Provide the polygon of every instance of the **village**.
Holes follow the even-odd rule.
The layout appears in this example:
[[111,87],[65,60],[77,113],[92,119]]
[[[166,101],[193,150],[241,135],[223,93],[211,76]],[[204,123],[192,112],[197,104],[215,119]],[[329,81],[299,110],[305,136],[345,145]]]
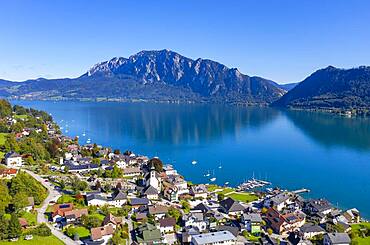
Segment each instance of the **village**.
[[[30,163],[29,156],[15,151],[5,152],[3,166],[0,170],[0,177],[5,180],[10,180],[22,172],[29,174],[39,181],[48,191],[48,197],[43,203],[36,207],[32,196],[27,197],[28,203],[23,206],[23,212],[37,213],[37,221],[46,223],[53,234],[66,244],[245,244],[290,244],[299,245],[322,244],[326,245],[337,244],[355,244],[354,239],[359,237],[365,239],[369,236],[369,223],[362,219],[360,213],[356,208],[341,210],[324,199],[306,199],[298,193],[277,188],[243,190],[227,186],[220,186],[213,184],[192,183],[183,176],[170,164],[163,163],[158,157],[149,158],[130,151],[123,152],[94,144],[79,144],[78,137],[71,138],[62,134],[56,124],[51,121],[45,121],[44,128],[22,128],[15,136],[17,140],[44,131],[52,142],[57,142],[58,157],[41,166]],[[24,218],[18,218],[22,229],[27,230],[28,220]],[[20,117],[6,117],[7,124],[16,124]],[[31,240],[33,236],[29,235],[24,240]]]

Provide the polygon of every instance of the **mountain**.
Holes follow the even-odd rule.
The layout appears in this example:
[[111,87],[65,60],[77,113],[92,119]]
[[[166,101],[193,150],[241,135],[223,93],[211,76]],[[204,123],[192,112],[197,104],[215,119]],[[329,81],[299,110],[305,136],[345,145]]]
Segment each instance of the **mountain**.
[[228,67],[212,60],[202,59],[193,60],[169,50],[160,50],[158,51],[142,51],[128,58],[118,57],[96,64],[80,77],[72,79],[55,79],[49,80],[45,79],[31,80],[20,83],[13,83],[8,86],[0,87],[0,94],[6,94],[10,97],[36,99],[94,99],[127,100],[184,101],[204,101],[228,103],[257,104],[268,104],[280,98],[286,91],[282,89],[272,81],[259,77],[251,77],[240,73],[238,69]]
[[276,106],[310,109],[324,109],[337,108],[342,109],[361,108],[370,109],[370,67],[361,66],[363,67],[348,69],[339,69],[332,66],[317,71],[312,74],[277,101],[272,104]]
[[289,91],[299,84],[300,83],[289,83],[285,84],[278,84],[278,86],[282,89],[286,91]]

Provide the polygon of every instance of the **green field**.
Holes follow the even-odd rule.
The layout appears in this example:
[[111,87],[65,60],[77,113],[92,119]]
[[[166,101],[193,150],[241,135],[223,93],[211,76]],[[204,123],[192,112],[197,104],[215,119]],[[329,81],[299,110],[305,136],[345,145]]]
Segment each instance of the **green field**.
[[90,236],[90,231],[84,227],[78,226],[80,227],[76,227],[74,228],[75,234],[76,232],[79,236],[79,238],[86,238]]
[[250,193],[242,192],[240,193],[236,193],[226,194],[225,197],[229,197],[234,199],[235,200],[247,203],[250,202],[257,200],[259,198],[255,195]]
[[366,235],[366,231],[364,230],[367,230],[367,233],[370,229],[370,223],[368,222],[363,222],[363,223],[352,225],[351,224],[352,229],[351,234],[352,232],[352,241],[360,245],[370,244],[370,236],[364,237],[363,238],[364,232]]
[[28,115],[15,115],[14,118],[19,119],[23,119],[23,120],[28,118]]
[[56,245],[61,245],[65,244],[56,237],[52,235],[53,236],[45,237],[34,236],[32,240],[27,241],[22,239],[20,239],[16,242],[2,241],[0,241],[0,245],[37,245],[41,244]]
[[0,133],[0,145],[4,145],[5,143],[6,137],[8,134],[9,133]]
[[37,223],[37,215],[38,214],[29,212],[26,212],[22,213],[21,217],[25,218],[30,226],[36,225]]

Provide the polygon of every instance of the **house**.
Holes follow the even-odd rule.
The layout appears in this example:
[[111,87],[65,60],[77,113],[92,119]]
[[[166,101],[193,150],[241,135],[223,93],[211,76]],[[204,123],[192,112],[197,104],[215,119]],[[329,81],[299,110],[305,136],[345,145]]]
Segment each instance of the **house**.
[[163,194],[165,199],[166,199],[171,202],[177,202],[178,200],[179,192],[178,194],[178,189],[175,187],[166,187]]
[[18,218],[19,223],[22,229],[26,229],[28,226],[28,221],[24,218]]
[[264,206],[268,208],[273,207],[275,207],[276,210],[280,211],[289,204],[293,203],[292,202],[292,194],[288,192],[283,192],[276,195],[266,199],[264,202]]
[[244,225],[245,225],[245,229],[249,232],[253,234],[257,234],[257,235],[261,232],[261,228],[263,221],[260,214],[256,213],[250,213],[248,214],[244,213],[241,219]]
[[175,231],[176,219],[172,217],[168,218],[163,218],[159,220],[159,228],[162,234],[171,233],[173,233]]
[[176,175],[178,175],[177,170],[173,168],[173,166],[169,164],[163,166],[163,170],[167,176]]
[[63,169],[67,169],[69,173],[82,173],[89,172],[94,170],[98,170],[100,165],[91,163],[83,164],[75,164],[67,163],[66,165],[65,163],[65,168]]
[[149,186],[145,189],[143,191],[143,196],[144,196],[149,199],[152,200],[156,200],[160,199],[158,197],[159,190],[154,187],[150,185],[151,186]]
[[130,204],[134,210],[139,208],[139,207],[148,205],[150,203],[149,199],[145,198],[134,198],[130,199]]
[[344,212],[343,212],[342,216],[347,220],[349,224],[359,223],[360,221],[360,213],[356,208],[352,208],[352,209],[347,210]]
[[117,226],[121,225],[123,221],[122,222],[122,217],[116,217],[110,213],[104,218],[103,222],[103,226],[107,226],[110,225],[114,227],[115,230],[117,227]]
[[33,210],[34,206],[34,197],[30,196],[32,197],[27,197],[27,206],[24,207],[24,210],[27,212],[31,212],[29,211]]
[[328,233],[324,235],[323,244],[324,245],[349,245],[351,242],[351,240],[347,233]]
[[150,215],[154,216],[157,220],[165,217],[166,213],[168,212],[168,208],[166,206],[158,205],[159,204],[152,206],[149,207],[148,212]]
[[123,176],[125,177],[129,177],[140,176],[142,172],[141,172],[140,168],[136,167],[130,167],[128,168],[124,168],[123,171]]
[[178,192],[179,195],[186,194],[190,193],[189,192],[187,180],[186,182],[183,177],[179,175],[171,175],[166,177],[166,182],[168,182],[170,186],[177,188]]
[[6,153],[4,157],[6,166],[9,168],[17,168],[15,169],[22,167],[23,163],[22,158],[19,154],[13,151],[9,151],[11,152]]
[[192,241],[191,239],[192,244],[197,245],[214,245],[218,244],[229,245],[236,244],[236,238],[233,234],[228,231],[219,231],[217,232],[205,233],[192,236]]
[[236,216],[237,215],[241,215],[245,209],[246,208],[237,201],[229,197],[220,202],[220,206],[223,212],[227,214]]
[[332,205],[326,200],[324,199],[310,199],[312,200],[308,200],[304,205],[303,211],[308,214],[311,215],[317,213],[321,213],[325,215],[328,215],[333,209]]
[[73,204],[71,203],[65,203],[63,204],[57,204],[53,205],[51,216],[53,222],[57,222],[61,220],[61,218],[65,216],[65,212],[73,210]]
[[67,224],[70,223],[72,223],[78,221],[83,215],[87,216],[88,214],[88,210],[86,209],[72,209],[74,210],[64,212],[64,216],[66,220]]
[[121,207],[125,204],[127,203],[127,194],[120,190],[111,196],[106,196],[99,192],[95,193],[90,193],[86,195],[86,199],[88,206],[101,206],[108,205],[117,207]]
[[114,231],[114,227],[111,225],[107,225],[107,226],[92,228],[91,229],[91,240],[95,242],[99,242],[99,244],[107,244],[110,238],[112,238]]
[[99,206],[97,207],[103,206],[108,204],[108,200],[106,196],[104,196],[100,193],[90,193],[86,195],[86,201],[88,206]]
[[17,175],[18,171],[17,169],[11,168],[8,168],[4,169],[0,169],[0,179],[11,179]]
[[317,225],[311,223],[307,223],[300,227],[299,230],[299,235],[304,239],[311,239],[315,236],[319,235],[324,234],[326,233],[324,229],[321,227]]
[[202,232],[206,230],[207,228],[207,223],[204,218],[204,214],[200,212],[191,212],[187,214],[184,214],[182,217],[183,226],[186,227],[196,227],[199,232]]
[[195,227],[185,227],[182,232],[182,243],[185,244],[189,244],[191,242],[192,238],[192,236],[200,234],[199,230]]
[[112,198],[108,198],[108,205],[114,206],[117,207],[121,207],[125,204],[127,203],[127,194],[120,190],[115,193],[115,194],[110,197]]
[[266,219],[267,223],[273,231],[277,233],[278,234],[283,234],[297,230],[302,226],[304,225],[306,216],[303,212],[299,211],[292,212],[290,213],[286,213],[282,214],[274,208],[269,208],[266,214]]
[[153,225],[149,223],[147,223],[140,225],[135,231],[135,233],[136,239],[139,244],[162,244],[162,239],[160,230],[158,229]]
[[207,187],[203,184],[199,184],[201,185],[192,185],[190,188],[190,192],[189,192],[194,198],[198,198],[205,199],[207,198],[208,192]]

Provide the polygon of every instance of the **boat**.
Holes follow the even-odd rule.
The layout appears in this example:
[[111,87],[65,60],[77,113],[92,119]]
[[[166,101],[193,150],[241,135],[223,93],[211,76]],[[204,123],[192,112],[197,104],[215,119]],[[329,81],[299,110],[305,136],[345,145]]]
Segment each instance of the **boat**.
[[86,135],[86,133],[84,133],[81,135],[85,137]]
[[197,164],[197,161],[193,160],[192,163],[193,165]]
[[218,168],[221,169],[222,167],[221,163]]
[[214,177],[209,180],[212,182],[214,182],[216,179],[216,177]]
[[225,185],[228,185],[229,183],[230,182],[225,182]]

